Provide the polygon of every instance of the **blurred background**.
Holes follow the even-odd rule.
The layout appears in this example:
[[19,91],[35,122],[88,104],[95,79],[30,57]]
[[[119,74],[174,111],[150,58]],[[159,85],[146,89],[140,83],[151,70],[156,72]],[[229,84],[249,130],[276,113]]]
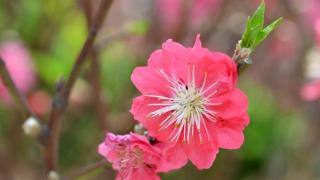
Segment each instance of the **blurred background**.
[[[267,8],[265,21],[269,23],[280,16],[285,17],[283,22],[252,55],[253,65],[239,78],[239,86],[247,93],[250,103],[249,109],[251,121],[245,132],[245,142],[239,150],[221,150],[211,169],[200,171],[190,164],[182,169],[161,175],[163,179],[183,180],[188,179],[243,179],[247,180],[254,179],[320,179],[320,10],[320,0],[265,0]],[[252,14],[259,4],[257,0],[115,0],[100,32],[92,52],[72,93],[69,107],[62,119],[60,143],[60,171],[65,174],[101,159],[97,153],[97,146],[104,138],[106,131],[122,134],[132,131],[135,122],[129,112],[131,99],[139,94],[130,81],[130,75],[134,66],[145,65],[151,52],[161,47],[162,42],[170,38],[187,46],[192,46],[195,38],[195,34],[200,33],[203,45],[213,51],[221,51],[231,55],[244,29],[247,16]],[[38,117],[45,122],[48,118],[51,102],[57,80],[67,77],[87,35],[89,15],[95,12],[100,0],[64,0],[63,2],[55,0],[0,0],[0,55],[5,60],[17,86],[26,97],[29,104]],[[5,87],[0,82],[0,179],[28,180],[44,179],[44,166],[41,147],[35,140],[24,136],[21,126],[24,120],[17,107],[9,97]],[[111,168],[92,174],[88,179],[114,179],[115,174]]]

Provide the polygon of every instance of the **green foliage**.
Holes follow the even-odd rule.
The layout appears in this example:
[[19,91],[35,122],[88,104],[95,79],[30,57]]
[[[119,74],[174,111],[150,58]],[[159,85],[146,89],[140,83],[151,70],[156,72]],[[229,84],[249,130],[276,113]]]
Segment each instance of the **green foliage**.
[[147,32],[149,27],[149,23],[147,21],[143,20],[138,20],[140,21],[136,21],[132,23],[131,23],[127,26],[127,30],[131,33],[135,35],[143,35]]
[[83,17],[78,14],[77,12],[73,12],[71,16],[66,17],[66,23],[63,23],[52,42],[51,47],[49,52],[40,51],[38,52],[34,52],[34,56],[36,57],[37,61],[38,72],[40,76],[46,83],[50,85],[55,83],[57,79],[62,76],[67,77],[73,64],[77,54],[79,51],[86,36],[86,25]]
[[265,4],[263,0],[255,12],[252,17],[248,17],[246,26],[245,30],[241,39],[241,45],[240,43],[241,48],[248,48],[252,50],[253,51],[258,45],[262,43],[271,32],[281,23],[282,19],[282,17],[279,18],[270,24],[266,27],[264,27],[265,6]]
[[[115,43],[107,49],[101,54],[102,72],[102,84],[106,90],[106,94],[109,104],[113,104],[110,107],[111,112],[118,112],[129,107],[127,107],[131,102],[130,98],[133,96],[133,86],[130,79],[131,72],[135,65],[134,59],[130,55],[129,57],[130,52],[124,44],[120,43]],[[122,106],[126,104],[125,108]]]
[[[249,126],[245,130],[245,140],[243,146],[241,147],[239,155],[242,160],[242,164],[239,171],[241,178],[258,171],[267,159],[270,158],[270,155],[280,151],[291,152],[294,147],[303,142],[303,130],[304,123],[301,119],[299,113],[287,112],[282,111],[277,104],[277,101],[273,94],[264,87],[257,83],[254,83],[251,79],[247,79],[241,85],[243,90],[247,93],[250,103],[249,108],[250,122]],[[291,140],[295,138],[295,142]]]
[[80,116],[74,117],[69,117],[68,121],[65,121],[62,127],[64,127],[60,141],[61,145],[59,150],[61,166],[63,169],[67,169],[75,165],[83,164],[87,164],[94,158],[98,157],[97,151],[96,153],[97,146],[101,141],[104,136],[104,132],[98,130],[97,121],[95,117],[93,116],[81,114]]

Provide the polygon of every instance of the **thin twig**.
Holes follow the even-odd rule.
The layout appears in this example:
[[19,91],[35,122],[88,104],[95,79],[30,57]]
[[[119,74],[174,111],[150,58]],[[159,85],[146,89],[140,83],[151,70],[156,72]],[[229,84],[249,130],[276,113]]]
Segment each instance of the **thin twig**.
[[110,45],[110,42],[113,42],[117,40],[122,39],[123,39],[128,37],[133,33],[131,32],[127,29],[125,28],[127,27],[123,27],[107,36],[101,40],[99,40],[95,46],[95,49],[99,51],[99,50],[103,49],[109,45]]
[[109,167],[111,165],[105,160],[101,160],[97,162],[96,162],[85,167],[81,169],[71,173],[71,174],[64,178],[66,180],[72,180],[77,179],[89,174],[98,169],[101,168]]
[[106,125],[107,119],[107,109],[105,101],[103,99],[101,80],[101,68],[100,63],[98,59],[98,52],[96,49],[92,49],[91,54],[91,64],[90,71],[91,77],[90,75],[91,80],[93,93],[94,103],[95,108],[100,127],[105,131],[107,130],[107,123]]
[[88,35],[83,47],[80,52],[76,60],[70,75],[65,83],[63,83],[57,91],[53,100],[52,107],[49,118],[48,127],[48,134],[45,151],[45,159],[48,173],[51,170],[57,170],[58,152],[59,126],[60,122],[59,120],[61,116],[65,111],[68,105],[69,96],[74,84],[79,76],[83,65],[89,52],[90,52],[95,40],[95,38],[104,21],[106,15],[109,10],[113,0],[102,0],[99,6],[96,17],[94,19]]
[[3,82],[10,94],[13,99],[23,113],[25,117],[29,117],[34,115],[33,114],[27,103],[25,99],[19,91],[16,86],[9,72],[3,59],[0,56],[0,73]]
[[[92,85],[94,104],[97,116],[97,119],[102,130],[106,131],[107,127],[107,123],[106,125],[107,119],[106,104],[102,97],[101,72],[101,68],[99,59],[99,52],[97,48],[97,46],[93,46],[89,55],[90,59],[91,59],[90,66],[90,76]],[[86,18],[88,29],[89,31],[92,21],[93,12],[92,5],[92,1],[90,0],[81,0],[81,2]]]

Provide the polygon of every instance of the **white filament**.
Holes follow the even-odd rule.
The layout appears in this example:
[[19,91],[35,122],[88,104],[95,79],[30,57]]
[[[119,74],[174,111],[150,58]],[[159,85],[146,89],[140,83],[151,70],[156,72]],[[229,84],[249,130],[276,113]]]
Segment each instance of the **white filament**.
[[[207,106],[214,106],[221,105],[221,103],[212,103],[211,100],[212,97],[217,94],[217,90],[213,90],[212,89],[218,84],[216,82],[210,85],[205,89],[207,77],[207,73],[205,72],[201,87],[200,88],[196,87],[195,78],[195,72],[194,65],[192,65],[191,81],[190,78],[190,74],[188,69],[188,80],[186,84],[185,84],[176,78],[165,73],[163,69],[160,70],[160,74],[171,84],[167,87],[172,90],[173,94],[172,97],[169,97],[157,95],[145,95],[149,97],[156,98],[161,102],[157,103],[148,104],[151,106],[159,106],[159,109],[156,110],[147,115],[151,117],[160,116],[168,113],[167,117],[164,119],[160,125],[160,130],[167,128],[173,125],[175,127],[169,137],[171,141],[178,141],[182,135],[184,142],[189,142],[194,135],[194,130],[196,130],[199,136],[200,142],[202,142],[203,138],[200,131],[204,130],[208,138],[210,137],[207,127],[206,121],[212,122],[216,122],[216,112],[208,109]],[[204,94],[211,90],[212,91],[209,95]]]

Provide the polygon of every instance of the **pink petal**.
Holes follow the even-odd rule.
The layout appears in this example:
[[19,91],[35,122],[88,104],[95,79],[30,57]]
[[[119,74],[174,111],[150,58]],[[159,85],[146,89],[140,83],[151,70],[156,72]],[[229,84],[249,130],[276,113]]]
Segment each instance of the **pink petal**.
[[100,144],[99,143],[98,150],[99,154],[105,157],[107,157],[107,155],[109,151],[109,150],[105,144],[104,142]]
[[131,79],[133,83],[140,92],[144,94],[161,95],[168,95],[168,93],[169,93],[167,88],[162,88],[167,85],[167,82],[161,77],[160,76],[156,69],[151,68],[147,67],[139,67],[135,68],[131,76]]
[[238,149],[243,144],[244,138],[243,130],[247,125],[249,120],[248,115],[246,112],[245,114],[235,117],[228,119],[218,119],[218,120],[213,128],[209,129],[214,132],[215,132],[215,136],[217,137],[218,146],[221,148],[228,149]]
[[222,104],[218,106],[210,107],[213,111],[218,112],[218,116],[224,119],[224,118],[227,119],[231,117],[238,116],[239,116],[247,112],[248,108],[248,101],[247,97],[240,89],[236,88],[235,90],[230,93],[232,94],[226,94],[224,98],[223,96],[217,98],[215,101],[219,102],[223,103]]
[[200,34],[197,34],[196,37],[195,43],[193,47],[195,50],[198,50],[202,48],[202,44],[200,38]]
[[242,145],[244,140],[244,136],[242,131],[238,131],[230,128],[218,128],[218,144],[220,148],[229,149],[238,149]]
[[[133,171],[131,174],[132,175],[127,178],[124,179],[128,180],[161,180],[161,179],[156,173],[154,170],[155,169],[147,168],[139,168],[134,170]],[[122,178],[121,180],[123,180]]]
[[159,172],[167,172],[171,170],[183,168],[181,167],[185,166],[188,161],[188,159],[186,155],[180,145],[175,143],[158,143],[154,145],[160,149],[162,153],[164,158],[162,160],[161,166],[156,170]]
[[[190,141],[190,143],[183,143],[181,144],[184,150],[188,157],[195,166],[199,169],[207,169],[211,167],[215,159],[216,155],[218,152],[218,148],[217,146],[212,140],[204,143],[201,143],[197,140],[192,140],[194,141]],[[194,138],[197,139],[199,138]]]
[[159,130],[161,122],[164,120],[167,115],[168,114],[165,114],[159,117],[159,116],[152,117],[148,115],[152,112],[158,109],[156,108],[158,107],[148,105],[154,103],[160,103],[154,98],[153,98],[142,96],[138,96],[140,97],[136,97],[133,101],[132,106],[130,111],[134,117],[135,120],[137,120],[142,123],[144,127],[148,129],[148,133],[152,136],[157,138],[158,140],[162,141],[166,141],[170,135],[170,134],[172,130],[170,127],[165,129]]

